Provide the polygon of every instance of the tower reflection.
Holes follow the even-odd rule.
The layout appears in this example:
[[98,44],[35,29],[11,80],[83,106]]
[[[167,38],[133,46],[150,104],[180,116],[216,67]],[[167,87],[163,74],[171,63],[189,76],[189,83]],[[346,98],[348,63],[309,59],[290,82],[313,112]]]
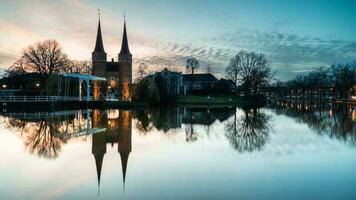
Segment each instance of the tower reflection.
[[129,156],[132,149],[132,128],[131,126],[132,122],[132,118],[131,111],[127,110],[109,110],[107,111],[93,110],[92,117],[92,124],[93,128],[107,128],[103,132],[97,133],[92,136],[92,153],[94,157],[96,166],[97,174],[98,187],[100,187],[101,177],[101,172],[103,164],[104,157],[107,151],[107,144],[111,144],[111,146],[118,145],[118,153],[120,154],[122,170],[123,182],[124,186],[126,179],[126,174]]

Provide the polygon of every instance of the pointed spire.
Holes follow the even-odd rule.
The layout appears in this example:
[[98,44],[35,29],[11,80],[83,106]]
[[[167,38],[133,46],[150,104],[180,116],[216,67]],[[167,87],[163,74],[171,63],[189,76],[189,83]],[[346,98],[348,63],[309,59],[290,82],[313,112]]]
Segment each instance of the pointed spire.
[[98,12],[99,18],[98,26],[97,35],[96,42],[94,52],[106,53],[105,52],[103,44],[101,29],[100,16],[100,9],[98,9],[99,13]]
[[98,183],[98,187],[100,187],[100,183],[101,175],[102,166],[104,155],[105,154],[94,154],[96,164],[97,178]]
[[105,132],[101,132],[101,133],[94,134],[92,137],[92,153],[94,157],[96,166],[97,177],[98,187],[98,191],[99,193],[101,178],[101,174],[103,162],[104,155],[106,154],[106,137]]
[[121,50],[119,54],[122,55],[127,55],[131,54],[129,50],[128,40],[127,36],[126,25],[126,14],[124,14],[124,28],[123,32],[122,45]]
[[120,152],[121,161],[122,167],[123,181],[123,185],[125,185],[126,175],[127,163],[128,165],[129,152]]

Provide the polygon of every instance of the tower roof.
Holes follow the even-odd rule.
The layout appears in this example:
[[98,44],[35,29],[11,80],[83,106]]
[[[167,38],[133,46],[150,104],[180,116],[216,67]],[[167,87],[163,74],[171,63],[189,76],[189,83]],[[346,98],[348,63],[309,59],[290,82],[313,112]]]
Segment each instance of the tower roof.
[[122,54],[120,55],[125,54],[123,55],[127,54],[125,55],[131,54],[129,50],[129,46],[128,41],[126,27],[126,20],[124,20],[124,28],[123,32],[122,45],[121,50],[119,54]]
[[105,53],[102,37],[101,29],[100,16],[99,17],[98,27],[97,34],[96,42],[95,46],[94,51],[95,52]]

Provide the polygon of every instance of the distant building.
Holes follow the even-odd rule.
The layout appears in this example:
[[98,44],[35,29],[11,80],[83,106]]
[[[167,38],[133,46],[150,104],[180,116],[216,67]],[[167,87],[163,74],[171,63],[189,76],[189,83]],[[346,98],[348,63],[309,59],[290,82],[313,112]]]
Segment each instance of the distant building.
[[157,78],[159,76],[163,79],[164,85],[168,94],[168,95],[173,96],[183,95],[184,93],[184,89],[182,73],[181,72],[177,72],[171,71],[166,68],[165,67],[163,71],[157,72],[153,74],[153,78]]
[[[127,100],[131,99],[132,71],[132,54],[130,53],[127,35],[126,28],[126,22],[124,22],[124,26],[122,42],[121,50],[118,56],[118,62],[115,62],[113,58],[111,62],[107,61],[107,55],[104,49],[101,30],[100,19],[99,19],[98,28],[95,47],[92,53],[92,66],[93,64],[92,74],[101,77],[105,77],[107,80],[107,89],[108,95],[114,97],[118,97],[122,99]],[[95,96],[99,96],[99,85],[94,85],[94,92]]]
[[236,93],[236,88],[235,83],[231,80],[226,79],[222,78],[217,82],[215,83],[214,88],[215,93],[226,94],[231,94]]
[[210,73],[205,73],[207,74],[185,74],[181,75],[183,76],[184,94],[187,94],[191,92],[194,93],[200,93],[205,92],[212,89],[215,83],[218,82],[218,79]]

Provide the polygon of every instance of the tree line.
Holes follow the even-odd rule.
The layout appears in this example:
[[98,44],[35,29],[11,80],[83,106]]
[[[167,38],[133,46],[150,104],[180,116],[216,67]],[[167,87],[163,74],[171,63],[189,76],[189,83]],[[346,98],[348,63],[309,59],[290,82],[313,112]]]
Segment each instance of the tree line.
[[298,98],[318,98],[320,99],[328,97],[335,98],[339,98],[347,100],[350,96],[350,93],[356,83],[356,63],[342,63],[340,64],[334,64],[328,67],[317,67],[313,69],[308,73],[299,75],[295,78],[291,80],[287,81],[276,81],[272,84],[270,86],[267,91],[271,93],[271,95],[282,97],[288,96]]

